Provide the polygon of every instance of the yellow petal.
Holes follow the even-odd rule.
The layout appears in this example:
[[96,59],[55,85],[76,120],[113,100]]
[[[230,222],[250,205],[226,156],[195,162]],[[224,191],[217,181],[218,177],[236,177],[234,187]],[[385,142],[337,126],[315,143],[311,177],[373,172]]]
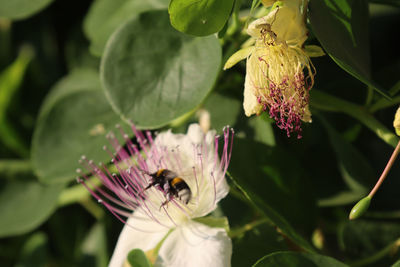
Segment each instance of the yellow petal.
[[272,6],[275,2],[277,0],[261,0],[262,4],[266,7],[268,7]]
[[247,47],[239,50],[232,55],[227,61],[224,66],[224,70],[228,69],[232,67],[240,61],[246,58],[253,52],[254,48],[254,46],[250,46],[252,47]]
[[244,96],[243,106],[245,113],[245,115],[249,117],[254,114],[258,114],[260,110],[260,105],[257,100],[257,98],[255,95],[255,89],[253,83],[252,85],[252,80],[251,73],[252,69],[250,65],[252,63],[251,62],[248,58],[247,62],[246,73],[245,81]]
[[305,26],[303,21],[303,17],[300,11],[300,2],[297,0],[290,1],[284,2],[284,5],[274,5],[275,8],[266,16],[256,20],[250,24],[246,32],[253,37],[257,38],[261,37],[261,30],[264,29],[272,35],[276,36],[277,41],[282,43],[284,42],[289,45],[296,46],[301,46],[307,38],[307,30]]
[[320,46],[314,45],[306,45],[304,51],[305,49],[305,51],[309,57],[317,57],[324,56],[325,54],[323,50]]

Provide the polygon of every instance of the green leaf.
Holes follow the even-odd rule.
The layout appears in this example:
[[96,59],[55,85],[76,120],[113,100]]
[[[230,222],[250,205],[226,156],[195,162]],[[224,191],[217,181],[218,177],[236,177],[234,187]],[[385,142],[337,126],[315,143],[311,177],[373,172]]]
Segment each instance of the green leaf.
[[11,19],[24,19],[29,17],[33,15],[43,9],[50,4],[54,0],[11,0],[13,1],[5,0],[0,0],[0,17],[3,17]]
[[[289,250],[286,240],[283,239],[273,226],[264,223],[247,232],[242,236],[238,238],[232,238],[233,243],[232,266],[237,267],[250,266],[261,257],[266,254],[267,254],[282,250]],[[249,225],[245,225],[245,227]]]
[[367,1],[361,0],[339,0],[335,1],[329,0],[315,0],[310,2],[309,9],[309,16],[313,32],[320,42],[324,49],[339,66],[359,80],[369,86],[373,88],[384,96],[390,99],[389,95],[378,85],[371,80],[370,73],[370,67],[368,21],[368,6]]
[[[400,238],[400,227],[398,223],[394,221],[370,220],[370,221],[359,219],[361,220],[347,221],[342,225],[338,234],[338,238],[340,249],[347,254],[349,258],[365,258],[360,261],[364,261],[367,258],[375,258],[375,260],[381,259],[387,256],[392,256],[394,251],[393,246],[395,242],[399,242]],[[389,266],[389,263],[376,264],[372,266]],[[382,250],[387,252],[382,254]],[[389,247],[393,249],[385,249]],[[369,262],[370,265],[373,262]]]
[[103,223],[99,222],[94,225],[91,229],[82,243],[82,251],[84,256],[82,261],[81,266],[89,266],[95,262],[95,265],[93,266],[104,267],[108,266],[109,258],[107,248],[107,240],[106,231],[105,227]]
[[16,267],[45,266],[47,262],[48,258],[47,253],[48,255],[48,239],[45,233],[41,232],[37,232],[32,235],[25,243],[23,247],[17,264],[15,265]]
[[[277,226],[284,235],[297,245],[309,251],[313,251],[313,249],[307,240],[303,238],[302,233],[310,237],[315,221],[315,204],[312,192],[310,190],[311,187],[299,164],[293,155],[275,147],[273,148],[251,140],[235,138],[235,154],[233,152],[230,167],[230,171],[232,175],[246,194],[253,205],[258,207],[260,212],[262,212],[273,224]],[[297,230],[292,226],[297,225]]]
[[139,249],[134,249],[129,252],[127,259],[129,263],[132,267],[151,267],[151,264],[143,251]]
[[12,125],[8,119],[6,113],[13,97],[18,90],[22,82],[29,63],[32,59],[34,54],[32,48],[28,46],[23,46],[16,60],[8,67],[0,73],[0,137],[3,143],[22,157],[28,157],[29,153],[17,130]]
[[254,116],[248,119],[248,123],[251,128],[253,129],[254,133],[253,137],[255,141],[266,144],[266,145],[271,146],[275,146],[276,143],[272,125],[271,124],[271,120],[267,117],[265,113],[259,116]]
[[322,124],[327,130],[330,142],[336,154],[340,171],[342,175],[344,181],[352,191],[355,191],[365,195],[367,191],[374,181],[375,180],[374,171],[370,164],[361,153],[341,136],[336,131],[322,116],[318,116],[322,123]]
[[193,38],[178,32],[169,25],[168,15],[163,11],[152,11],[154,12],[143,13],[127,22],[114,33],[107,46],[101,65],[101,80],[107,96],[113,107],[125,120],[132,120],[138,127],[147,128],[157,128],[165,125],[197,107],[211,90],[220,68],[221,56],[221,48],[215,36],[211,36],[203,38]]
[[121,25],[134,16],[142,12],[154,9],[166,9],[169,2],[168,0],[154,0],[150,1],[134,0],[95,0],[93,3],[84,21],[84,30],[85,34],[90,41],[90,50],[94,55],[101,56],[105,47],[107,41],[113,32]]
[[261,259],[254,264],[253,267],[274,267],[272,266],[303,267],[305,266],[310,267],[346,267],[347,265],[335,259],[330,257],[317,254],[310,254],[294,252],[277,252],[266,256]]
[[224,95],[217,93],[213,93],[206,99],[203,108],[210,112],[211,128],[217,130],[218,132],[222,132],[223,127],[227,125],[233,126],[235,123],[240,113],[242,105],[241,105],[240,101],[236,99],[229,96]]
[[396,7],[400,7],[400,2],[397,0],[369,0],[369,2],[383,5],[390,5]]
[[172,26],[178,30],[185,33],[197,36],[206,36],[220,31],[224,26],[229,17],[233,6],[234,0],[171,0],[168,10]]
[[102,151],[102,147],[108,143],[104,135],[118,123],[120,123],[120,119],[112,110],[104,95],[96,72],[88,69],[80,69],[72,73],[60,81],[46,98],[40,112],[34,133],[32,144],[32,157],[33,167],[40,180],[47,183],[53,183],[73,180],[76,175],[75,170],[81,167],[78,161],[83,154],[96,162],[109,160],[109,156],[106,152]]
[[24,176],[20,176],[18,180],[4,180],[0,181],[0,237],[4,237],[22,234],[30,231],[37,227],[48,218],[51,213],[55,210],[58,198],[65,184],[43,185],[36,181],[32,177],[25,179],[26,175]]

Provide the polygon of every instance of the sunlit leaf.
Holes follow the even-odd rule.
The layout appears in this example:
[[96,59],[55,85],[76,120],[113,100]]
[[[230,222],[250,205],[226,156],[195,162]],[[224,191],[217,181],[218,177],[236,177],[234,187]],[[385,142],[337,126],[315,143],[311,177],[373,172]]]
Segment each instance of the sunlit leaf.
[[4,17],[12,19],[23,19],[33,15],[43,9],[50,4],[54,0],[11,0],[13,1],[5,0],[0,0],[0,17]]
[[215,36],[211,36],[203,38],[193,38],[178,32],[170,26],[168,16],[164,11],[154,11],[141,14],[126,23],[116,31],[107,46],[101,65],[101,80],[107,96],[113,107],[125,120],[132,120],[138,127],[155,128],[161,127],[192,110],[199,105],[211,90],[220,68],[221,54],[221,48]]
[[56,207],[58,198],[61,191],[65,186],[65,184],[43,185],[38,182],[33,178],[25,177],[20,176],[18,180],[14,179],[10,180],[1,180],[0,199],[0,237],[4,237],[22,234],[30,231],[37,227],[46,220]]
[[119,117],[113,112],[102,91],[98,75],[95,71],[87,69],[81,69],[74,72],[63,79],[56,85],[46,99],[42,106],[41,110],[34,134],[32,148],[32,159],[34,169],[40,180],[49,183],[69,181],[76,177],[76,169],[81,167],[78,161],[83,154],[97,162],[109,161],[109,155],[104,151],[102,151],[102,147],[108,143],[104,135],[114,128],[115,124],[120,123]]
[[167,0],[154,0],[150,1],[136,0],[95,0],[93,3],[84,21],[84,30],[86,35],[91,42],[90,49],[94,55],[101,56],[107,41],[113,32],[121,25],[137,14],[148,10],[157,9],[167,9],[169,1]]
[[233,6],[234,0],[171,0],[168,10],[172,26],[178,30],[185,33],[197,36],[206,36],[219,31],[223,28],[229,16]]
[[210,112],[211,128],[212,128],[218,131],[222,131],[223,127],[227,125],[233,126],[235,123],[240,113],[241,105],[240,101],[231,97],[216,93],[212,93],[207,99],[203,107],[205,109]]

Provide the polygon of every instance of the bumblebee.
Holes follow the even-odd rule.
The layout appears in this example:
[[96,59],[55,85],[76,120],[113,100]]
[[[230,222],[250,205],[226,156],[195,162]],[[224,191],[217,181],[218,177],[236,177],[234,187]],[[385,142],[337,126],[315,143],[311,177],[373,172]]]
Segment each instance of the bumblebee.
[[174,172],[170,170],[166,169],[160,169],[153,173],[148,174],[151,178],[151,183],[144,189],[146,190],[153,186],[159,189],[164,192],[166,197],[166,201],[162,203],[162,206],[166,205],[170,201],[174,198],[177,198],[185,204],[188,204],[191,198],[191,191],[187,183]]

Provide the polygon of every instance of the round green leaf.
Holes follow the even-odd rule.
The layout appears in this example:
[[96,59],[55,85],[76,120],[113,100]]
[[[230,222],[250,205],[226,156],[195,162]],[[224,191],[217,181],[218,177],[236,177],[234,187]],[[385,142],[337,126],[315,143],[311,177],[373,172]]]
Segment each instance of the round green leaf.
[[26,233],[37,227],[48,218],[48,217],[56,207],[59,195],[66,184],[44,185],[33,179],[22,179],[20,176],[18,180],[3,180],[0,187],[0,237],[4,237]]
[[105,137],[106,133],[116,125],[114,124],[120,123],[120,119],[112,110],[104,95],[96,72],[88,69],[81,69],[74,72],[59,82],[45,100],[42,106],[37,124],[34,133],[32,147],[32,159],[34,169],[40,180],[48,183],[69,181],[76,176],[75,170],[80,167],[78,161],[83,154],[96,162],[108,160],[109,158],[108,154],[101,150],[103,146],[108,143]]
[[264,257],[255,263],[252,267],[270,267],[274,266],[297,267],[305,267],[303,266],[312,267],[346,267],[347,265],[333,258],[326,256],[315,254],[310,254],[294,252],[276,252],[278,253],[273,253]]
[[106,94],[114,109],[125,119],[131,119],[138,127],[155,128],[163,126],[175,119],[192,110],[202,102],[212,88],[220,67],[221,57],[221,48],[215,36],[211,36],[203,38],[193,38],[180,33],[171,27],[166,12],[160,11],[153,11],[147,13],[143,13],[129,21],[115,32],[107,45],[101,64],[101,78]]
[[128,20],[133,16],[145,11],[156,9],[166,9],[169,2],[168,0],[154,0],[150,1],[134,0],[95,0],[92,5],[84,21],[84,30],[85,34],[90,41],[90,50],[94,55],[101,56],[107,41],[111,35],[117,28]]
[[206,36],[220,31],[224,26],[228,19],[233,6],[234,0],[171,0],[168,10],[170,15],[170,20],[173,27],[182,32],[193,35],[200,36]]
[[54,0],[15,0],[9,1],[11,0],[0,0],[0,17],[3,17],[11,19],[23,19],[28,17],[38,12],[50,4]]

